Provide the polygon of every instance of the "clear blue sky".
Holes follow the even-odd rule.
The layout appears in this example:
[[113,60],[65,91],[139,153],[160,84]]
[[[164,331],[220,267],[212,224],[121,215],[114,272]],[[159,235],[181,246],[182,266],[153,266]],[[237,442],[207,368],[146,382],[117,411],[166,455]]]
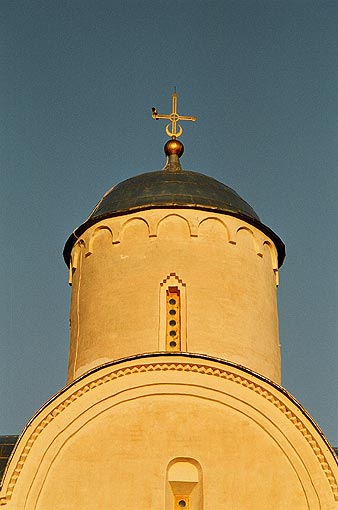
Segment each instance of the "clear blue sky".
[[35,411],[65,384],[68,349],[68,315],[70,291],[62,255],[63,245],[71,231],[84,221],[100,197],[112,185],[128,177],[163,167],[164,124],[151,120],[151,106],[167,113],[173,86],[177,86],[180,113],[198,116],[197,124],[184,125],[185,154],[182,159],[183,168],[208,174],[232,187],[253,206],[263,221],[286,242],[287,258],[280,273],[279,302],[280,331],[283,361],[283,384],[315,418],[333,444],[338,446],[338,370],[337,129],[337,41],[338,7],[337,0],[235,0],[203,1],[3,0],[0,4],[1,100],[1,223],[1,292],[0,321],[1,327],[0,434],[17,434]]

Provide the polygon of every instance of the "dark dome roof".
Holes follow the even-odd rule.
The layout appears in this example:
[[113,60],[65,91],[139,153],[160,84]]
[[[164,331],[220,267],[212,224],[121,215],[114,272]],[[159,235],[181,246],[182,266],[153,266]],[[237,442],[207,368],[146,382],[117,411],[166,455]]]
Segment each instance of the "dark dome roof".
[[106,217],[116,213],[127,212],[141,208],[170,206],[197,207],[210,208],[232,213],[243,214],[259,221],[259,218],[253,209],[233,190],[215,179],[196,172],[188,171],[171,172],[162,170],[143,174],[128,179],[118,184],[106,193],[91,214],[90,218],[99,221],[102,217]]
[[120,183],[108,190],[92,212],[88,219],[72,233],[65,246],[64,253],[65,260],[68,265],[72,248],[77,238],[90,226],[106,218],[139,210],[153,208],[195,208],[224,213],[244,219],[266,233],[274,242],[278,250],[280,266],[283,261],[285,253],[284,244],[270,229],[261,223],[258,216],[250,205],[246,202],[232,189],[220,182],[210,177],[200,173],[189,171],[172,171],[160,170],[135,176]]

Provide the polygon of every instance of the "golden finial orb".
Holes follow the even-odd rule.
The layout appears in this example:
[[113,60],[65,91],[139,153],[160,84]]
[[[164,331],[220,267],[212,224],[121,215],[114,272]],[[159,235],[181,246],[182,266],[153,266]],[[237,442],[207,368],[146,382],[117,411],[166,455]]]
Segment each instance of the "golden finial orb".
[[176,155],[180,158],[183,154],[184,150],[184,146],[183,143],[175,138],[172,138],[165,143],[164,150],[165,154],[169,157],[171,155]]

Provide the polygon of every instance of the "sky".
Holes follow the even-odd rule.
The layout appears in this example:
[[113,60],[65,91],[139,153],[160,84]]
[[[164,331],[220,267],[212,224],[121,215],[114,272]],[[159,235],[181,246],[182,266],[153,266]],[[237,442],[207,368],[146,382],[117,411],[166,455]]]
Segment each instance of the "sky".
[[338,272],[337,227],[338,210],[337,143],[338,126],[337,95],[337,47],[338,5],[336,0],[182,0],[162,1],[110,0],[1,0],[0,5],[0,119],[1,160],[0,215],[1,252],[0,259],[0,434],[18,434],[36,410],[65,384],[69,343],[69,312],[70,290],[67,269],[62,257],[63,245],[74,228],[82,223],[107,189],[128,177],[164,167],[165,123],[151,119],[151,108],[155,105],[160,113],[170,113],[172,88],[177,87],[179,114],[197,116],[197,123],[183,123],[185,152],[181,160],[184,169],[205,173],[235,189],[256,211],[260,217],[286,244],[287,256],[281,271],[278,293],[283,385],[297,398],[318,423],[333,446],[338,446]]

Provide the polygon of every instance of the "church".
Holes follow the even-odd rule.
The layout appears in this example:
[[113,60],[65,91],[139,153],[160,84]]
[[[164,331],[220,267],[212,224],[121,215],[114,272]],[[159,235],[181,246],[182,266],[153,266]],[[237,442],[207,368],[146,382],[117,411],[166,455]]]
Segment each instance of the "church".
[[278,235],[262,222],[252,207],[231,188],[202,173],[182,169],[180,157],[185,149],[180,141],[181,121],[196,121],[195,117],[178,115],[175,90],[170,114],[161,114],[153,107],[152,118],[168,120],[165,168],[125,180],[107,191],[85,222],[72,232],[65,245],[64,253],[71,287],[69,367],[67,384],[38,411],[19,436],[0,437],[0,466],[1,470],[0,505],[6,510],[102,510],[122,508],[129,510],[263,510],[338,510],[338,470],[335,452],[313,419],[292,395],[281,386],[281,363],[278,327],[277,294],[279,271],[285,256],[285,247]]

